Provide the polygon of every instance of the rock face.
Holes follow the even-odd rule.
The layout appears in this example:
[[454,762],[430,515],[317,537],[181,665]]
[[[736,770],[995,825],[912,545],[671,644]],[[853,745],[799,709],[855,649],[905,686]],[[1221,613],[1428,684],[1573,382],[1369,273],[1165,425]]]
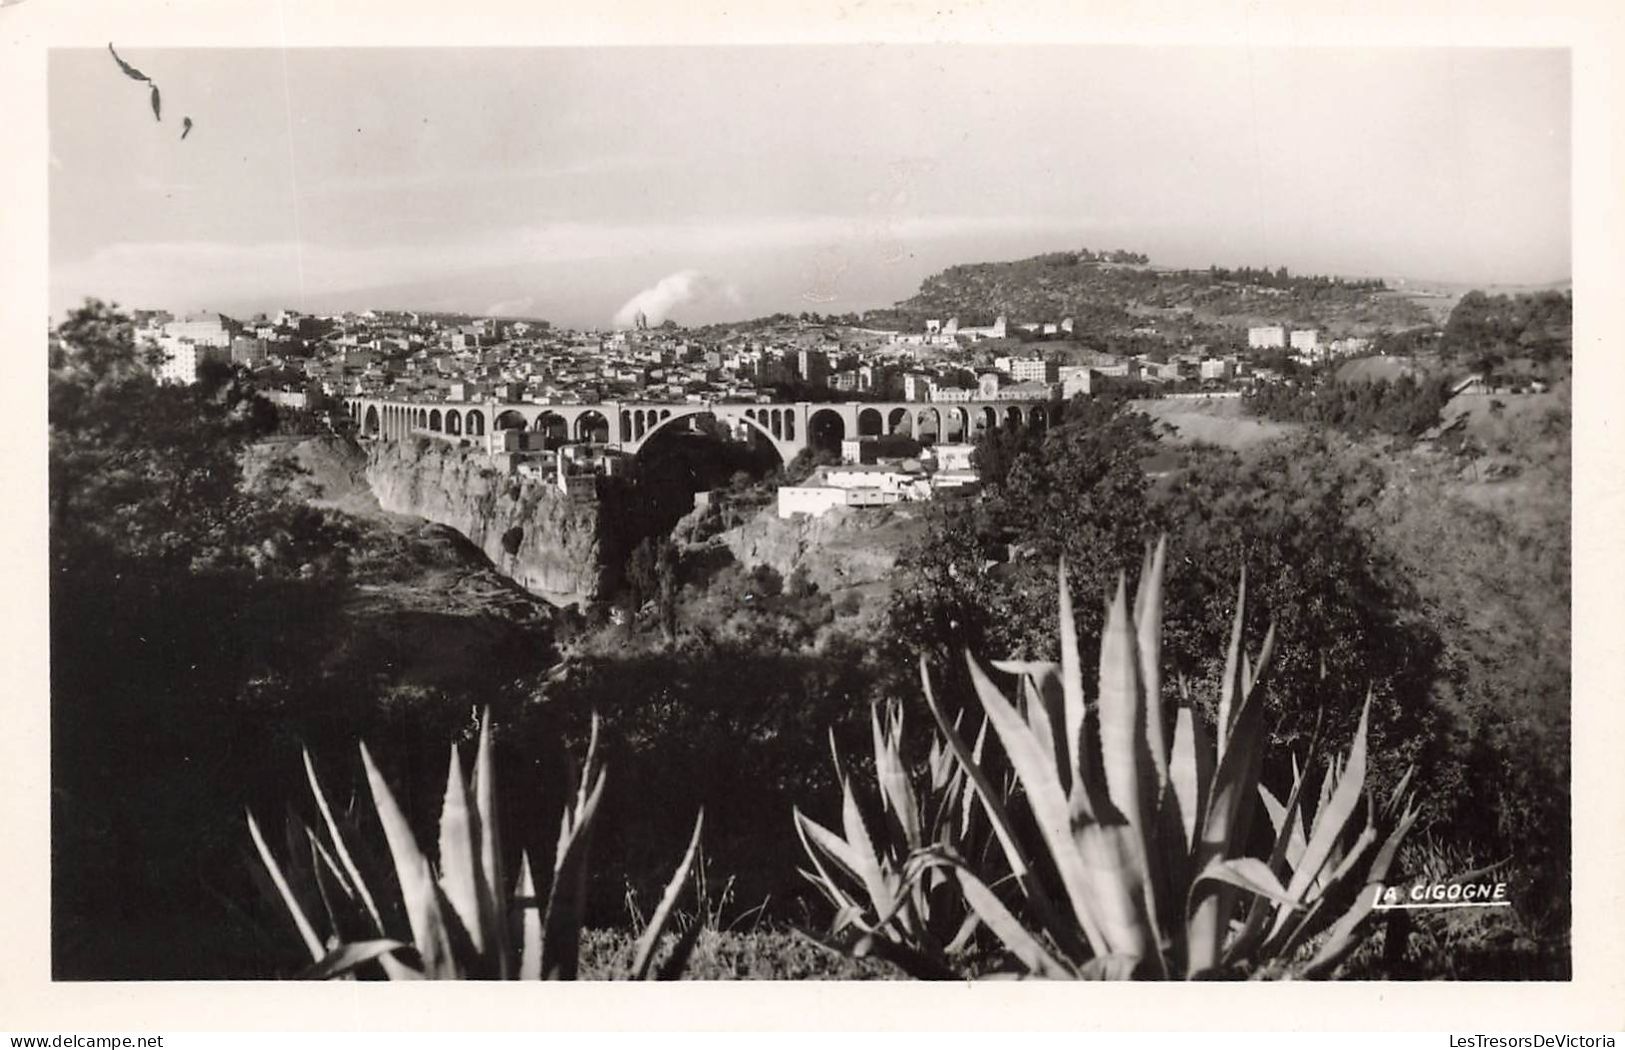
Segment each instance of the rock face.
[[887,583],[903,548],[917,530],[910,508],[856,510],[838,507],[817,518],[802,516],[781,520],[770,505],[755,518],[718,536],[742,566],[769,565],[786,578],[798,567],[805,566],[810,579],[825,591]]
[[501,473],[483,453],[432,442],[420,449],[416,442],[371,442],[365,476],[383,511],[410,515],[453,528],[482,550],[498,570],[535,594],[560,604],[595,599],[605,590],[602,516],[599,504],[574,501],[550,485]]

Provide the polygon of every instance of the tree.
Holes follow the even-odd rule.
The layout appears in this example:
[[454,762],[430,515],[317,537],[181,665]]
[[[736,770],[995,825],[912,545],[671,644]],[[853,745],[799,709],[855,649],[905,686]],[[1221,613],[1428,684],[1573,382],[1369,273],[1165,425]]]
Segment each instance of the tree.
[[1441,674],[1441,645],[1409,584],[1355,521],[1383,487],[1381,470],[1333,438],[1310,438],[1249,453],[1196,452],[1175,476],[1153,488],[1138,463],[1155,442],[1149,419],[1119,407],[1084,407],[1018,458],[990,499],[994,509],[981,523],[968,510],[946,520],[909,553],[889,614],[893,633],[910,653],[926,652],[948,667],[962,648],[1036,659],[1056,658],[1056,611],[1051,600],[1056,562],[1066,557],[1081,637],[1087,646],[1100,635],[1105,597],[1122,572],[1134,579],[1149,541],[1167,534],[1171,561],[1167,581],[1164,656],[1171,668],[1200,685],[1199,694],[1215,697],[1240,574],[1246,569],[1249,593],[1248,645],[1256,651],[1271,620],[1279,627],[1270,699],[1277,740],[1302,756],[1318,729],[1323,746],[1346,746],[1368,689],[1376,698],[1373,728],[1384,778],[1437,749],[1431,690]]

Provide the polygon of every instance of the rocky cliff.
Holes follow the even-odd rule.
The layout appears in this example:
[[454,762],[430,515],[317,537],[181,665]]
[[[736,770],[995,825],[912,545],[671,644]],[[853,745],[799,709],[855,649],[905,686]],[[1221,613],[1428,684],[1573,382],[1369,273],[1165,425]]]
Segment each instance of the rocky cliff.
[[890,508],[857,510],[838,507],[817,518],[802,516],[781,520],[769,505],[754,518],[717,536],[739,563],[746,566],[769,565],[787,578],[797,567],[805,567],[811,580],[826,591],[888,584],[900,554],[922,531],[913,508],[902,505]]
[[453,528],[482,550],[499,571],[534,593],[560,604],[597,598],[605,588],[603,512],[598,504],[573,501],[552,486],[502,473],[480,452],[428,442],[372,442],[367,452],[366,481],[384,511],[410,515]]

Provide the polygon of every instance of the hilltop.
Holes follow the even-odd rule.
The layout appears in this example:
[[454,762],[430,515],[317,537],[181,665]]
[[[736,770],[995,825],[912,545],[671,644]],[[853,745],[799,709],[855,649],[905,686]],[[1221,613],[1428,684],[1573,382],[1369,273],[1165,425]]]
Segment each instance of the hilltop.
[[1198,334],[1202,329],[1237,328],[1261,322],[1285,322],[1364,335],[1379,328],[1427,324],[1430,314],[1404,293],[1391,290],[1380,280],[1294,275],[1283,269],[1171,269],[1151,265],[1145,256],[1119,252],[1099,254],[1085,250],[1049,253],[1015,261],[956,265],[925,279],[916,295],[889,309],[867,313],[867,323],[917,328],[928,318],[959,317],[961,324],[986,324],[1002,313],[1013,322],[1073,318],[1079,330],[1123,333],[1155,326],[1166,335]]

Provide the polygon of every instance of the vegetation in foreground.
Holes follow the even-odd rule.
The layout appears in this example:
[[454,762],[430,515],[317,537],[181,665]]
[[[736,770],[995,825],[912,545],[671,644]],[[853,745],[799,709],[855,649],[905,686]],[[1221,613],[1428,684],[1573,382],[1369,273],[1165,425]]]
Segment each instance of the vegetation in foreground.
[[[936,726],[930,779],[916,786],[896,716],[887,735],[875,725],[875,766],[881,815],[867,814],[842,771],[843,837],[797,813],[798,830],[815,870],[808,876],[836,908],[832,933],[855,954],[874,954],[926,978],[958,975],[981,925],[1001,946],[997,969],[1040,978],[1329,977],[1359,945],[1404,839],[1419,815],[1409,800],[1408,772],[1393,796],[1380,802],[1366,791],[1368,702],[1347,755],[1329,762],[1312,805],[1309,754],[1279,798],[1260,782],[1266,742],[1262,698],[1274,648],[1273,626],[1255,658],[1242,650],[1247,583],[1241,582],[1212,732],[1185,687],[1171,721],[1160,689],[1165,545],[1146,556],[1131,610],[1122,578],[1107,609],[1096,686],[1087,696],[1064,560],[1060,570],[1060,660],[994,664],[1020,682],[1020,699],[1011,701],[973,656],[965,655],[980,711],[950,711],[932,686],[930,668],[922,663],[924,689]],[[969,713],[984,720],[974,750],[957,727]],[[1267,837],[1252,832],[1260,806],[1270,820]],[[1002,753],[983,747],[990,726]],[[942,754],[956,765],[942,775]]]

